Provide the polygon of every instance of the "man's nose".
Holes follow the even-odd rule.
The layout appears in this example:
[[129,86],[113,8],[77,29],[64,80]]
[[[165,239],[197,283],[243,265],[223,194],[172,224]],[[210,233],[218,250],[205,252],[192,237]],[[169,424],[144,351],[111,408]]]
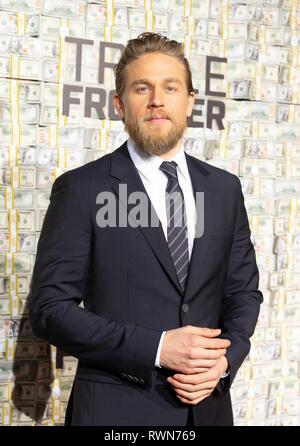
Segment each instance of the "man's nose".
[[154,89],[153,87],[152,93],[150,97],[149,104],[152,107],[158,107],[164,105],[164,93],[162,89],[161,88],[155,87]]

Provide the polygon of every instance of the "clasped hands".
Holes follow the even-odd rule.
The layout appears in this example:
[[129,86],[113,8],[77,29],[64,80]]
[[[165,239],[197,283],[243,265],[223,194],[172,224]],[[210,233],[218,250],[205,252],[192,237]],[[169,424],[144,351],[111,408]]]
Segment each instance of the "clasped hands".
[[160,357],[160,366],[176,371],[172,377],[168,377],[167,380],[174,390],[178,398],[182,403],[196,405],[212,394],[220,379],[224,374],[228,367],[228,362],[225,356],[227,349],[231,345],[230,340],[215,338],[221,334],[221,329],[216,329],[202,328],[188,325],[177,329],[167,331],[164,336]]

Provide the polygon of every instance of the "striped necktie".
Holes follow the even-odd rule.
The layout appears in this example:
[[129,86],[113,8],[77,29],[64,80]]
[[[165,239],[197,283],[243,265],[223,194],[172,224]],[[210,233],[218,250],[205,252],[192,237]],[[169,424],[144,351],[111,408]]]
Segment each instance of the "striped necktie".
[[189,261],[188,240],[188,236],[184,201],[184,197],[178,181],[177,170],[177,164],[173,161],[169,162],[165,161],[161,163],[160,168],[168,178],[166,190],[167,229],[167,240],[170,252],[179,281],[183,291],[185,290],[187,275],[188,277]]

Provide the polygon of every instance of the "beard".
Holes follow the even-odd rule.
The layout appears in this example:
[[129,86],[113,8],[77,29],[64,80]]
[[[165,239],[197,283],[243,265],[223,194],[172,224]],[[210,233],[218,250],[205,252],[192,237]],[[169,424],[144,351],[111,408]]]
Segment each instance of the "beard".
[[160,116],[168,119],[169,121],[165,123],[151,126],[152,125],[145,122],[151,117],[142,117],[136,120],[125,120],[125,129],[136,144],[142,155],[146,157],[153,155],[160,155],[166,153],[176,146],[178,142],[182,137],[186,126],[186,122],[176,123],[168,116],[159,114]]

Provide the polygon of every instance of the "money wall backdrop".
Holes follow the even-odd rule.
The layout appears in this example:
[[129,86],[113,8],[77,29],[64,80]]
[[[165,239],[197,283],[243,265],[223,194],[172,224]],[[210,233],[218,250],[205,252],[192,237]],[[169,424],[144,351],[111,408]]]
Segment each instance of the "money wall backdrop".
[[0,248],[0,425],[63,425],[66,406],[76,368],[76,359],[66,356],[44,341],[34,337],[28,322],[27,299],[38,239],[54,179],[65,171],[98,158],[116,149],[127,137],[110,104],[114,83],[112,68],[120,56],[120,48],[131,38],[146,30],[159,32],[183,42],[190,62],[198,98],[194,116],[185,138],[187,153],[239,176],[241,180],[260,271],[260,286],[265,298],[249,355],[236,377],[232,390],[235,425],[300,425],[300,104],[300,2],[296,0],[129,0],[101,1],[67,0],[0,0]]

